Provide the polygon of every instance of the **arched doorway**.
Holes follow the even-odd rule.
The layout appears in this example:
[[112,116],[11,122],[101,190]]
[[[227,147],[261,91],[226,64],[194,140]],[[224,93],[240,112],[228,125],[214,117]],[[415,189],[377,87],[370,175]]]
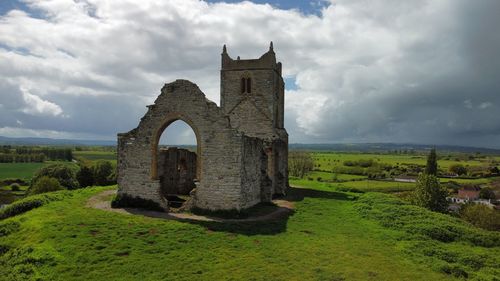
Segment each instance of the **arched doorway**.
[[196,187],[196,182],[200,181],[200,150],[201,152],[198,134],[189,119],[182,116],[173,116],[173,118],[168,118],[166,122],[159,128],[153,140],[152,156],[151,178],[160,182],[160,192],[162,196],[168,199],[169,204],[172,207],[180,206],[189,196],[192,190]]

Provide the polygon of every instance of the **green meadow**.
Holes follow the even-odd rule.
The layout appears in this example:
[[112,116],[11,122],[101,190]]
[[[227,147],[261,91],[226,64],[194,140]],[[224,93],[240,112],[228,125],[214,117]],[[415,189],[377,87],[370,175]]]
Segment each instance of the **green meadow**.
[[17,178],[25,180],[30,180],[35,172],[42,167],[45,166],[56,163],[62,163],[70,165],[75,165],[67,162],[57,161],[47,161],[43,163],[0,163],[0,180],[8,178]]
[[[349,153],[327,152],[314,152],[313,157],[317,165],[316,168],[323,170],[331,170],[336,167],[343,166],[344,161],[356,161],[369,159],[373,159],[375,162],[393,165],[426,165],[426,154],[417,155],[419,154],[384,154],[362,153]],[[476,160],[469,160],[461,154],[456,155],[443,155],[441,159],[438,162],[440,168],[447,170],[451,166],[455,164],[459,164],[471,166],[481,166],[487,164],[492,161],[499,161],[500,158],[496,156],[486,156],[483,158]]]
[[0,221],[0,280],[275,280],[462,280],[466,277],[475,280],[494,280],[499,273],[500,234],[474,228],[452,217],[435,213],[397,201],[393,196],[376,193],[357,194],[341,192],[318,186],[313,188],[291,188],[288,197],[295,205],[295,211],[291,216],[273,221],[228,223],[165,220],[93,209],[85,206],[89,197],[114,187],[97,187],[67,192],[56,201],[14,217]]
[[117,157],[117,156],[116,152],[106,151],[73,151],[73,154],[74,158],[79,159],[84,159],[92,161],[99,160],[107,160],[116,163]]

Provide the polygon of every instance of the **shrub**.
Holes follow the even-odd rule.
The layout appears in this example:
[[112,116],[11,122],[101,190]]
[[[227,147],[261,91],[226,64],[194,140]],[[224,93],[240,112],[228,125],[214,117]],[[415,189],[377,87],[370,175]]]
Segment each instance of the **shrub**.
[[455,164],[451,166],[450,166],[449,170],[451,171],[449,172],[456,173],[458,175],[463,175],[467,174],[467,168],[460,164]]
[[34,175],[31,185],[34,185],[38,180],[40,178],[44,176],[51,177],[57,179],[62,186],[68,189],[74,189],[79,188],[79,184],[76,178],[76,174],[74,170],[70,166],[62,164],[53,164],[40,168]]
[[41,206],[53,201],[59,201],[71,196],[71,192],[67,191],[60,191],[56,192],[36,195],[27,197],[20,200],[14,202],[1,209],[0,210],[0,220],[20,214]]
[[76,177],[77,180],[80,186],[81,187],[85,187],[92,186],[94,182],[93,173],[92,168],[86,165],[81,165],[80,170],[77,172]]
[[290,175],[297,177],[302,178],[314,168],[314,160],[310,153],[299,151],[293,151],[289,153],[288,160],[288,166]]
[[20,185],[17,183],[12,183],[10,186],[11,191],[19,191],[20,189]]
[[57,179],[45,176],[43,176],[38,179],[35,183],[35,184],[31,186],[28,192],[31,195],[49,192],[56,191],[64,189],[61,185]]
[[446,265],[441,266],[440,271],[442,271],[442,272],[453,276],[459,278],[463,278],[467,279],[468,278],[468,274],[461,266],[445,264]]
[[141,198],[128,195],[129,194],[117,194],[113,199],[111,203],[111,207],[114,208],[139,208],[156,211],[164,212],[166,210],[165,209],[161,207],[158,203],[151,200]]
[[93,172],[94,184],[99,185],[106,185],[111,184],[110,179],[111,174],[112,176],[113,170],[113,166],[110,161],[100,160],[95,163],[95,164],[93,168]]
[[479,198],[484,199],[492,199],[492,200],[496,198],[496,196],[494,192],[491,188],[485,187],[486,188],[482,188],[479,193]]
[[0,237],[6,236],[12,233],[17,232],[20,228],[20,223],[16,221],[10,221],[6,222],[0,223]]
[[0,180],[0,186],[9,186],[14,183],[16,183],[20,185],[27,185],[28,183],[22,179],[16,178],[8,178],[6,179]]
[[500,213],[484,205],[480,204],[468,204],[463,206],[459,213],[461,218],[478,227],[489,230],[500,230]]

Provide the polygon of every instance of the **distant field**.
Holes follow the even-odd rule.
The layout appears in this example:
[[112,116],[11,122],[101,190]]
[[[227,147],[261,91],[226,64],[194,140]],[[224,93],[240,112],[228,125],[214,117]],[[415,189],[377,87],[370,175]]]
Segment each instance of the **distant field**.
[[27,180],[31,179],[35,171],[44,166],[55,163],[64,163],[70,165],[74,165],[74,164],[67,162],[52,161],[48,161],[43,163],[0,163],[0,179],[11,178],[19,178]]
[[301,179],[291,178],[289,181],[291,186],[302,187],[327,188],[334,190],[348,191],[377,192],[394,192],[409,191],[415,189],[415,183],[398,182],[386,181],[364,180],[351,181],[330,183],[326,182],[319,182],[315,179],[311,180],[305,179],[307,178]]
[[343,181],[349,181],[354,180],[365,179],[368,177],[364,176],[357,175],[343,174],[336,174],[328,172],[314,171],[307,175],[309,176],[306,177],[311,177],[316,180],[319,176],[324,181],[328,181],[336,179],[336,180]]
[[96,160],[105,160],[116,161],[117,157],[116,152],[100,151],[74,151],[72,155],[76,158],[82,158],[93,161]]
[[497,178],[493,177],[495,178],[488,178],[470,179],[451,178],[440,178],[440,182],[443,183],[449,182],[452,181],[462,184],[484,184],[488,183],[492,181]]
[[0,179],[11,178],[17,178],[26,179],[26,180],[31,178],[34,172],[45,165],[45,163],[0,163]]
[[[344,161],[354,161],[372,159],[377,162],[389,164],[394,166],[397,165],[409,164],[416,165],[426,165],[426,156],[422,155],[394,154],[375,154],[353,153],[327,153],[313,152],[313,157],[317,166],[316,169],[323,170],[331,170],[336,167],[343,166]],[[494,159],[498,161],[497,157],[490,157],[486,159],[461,161],[451,160],[438,160],[438,167],[446,171],[452,165],[457,164],[461,164],[465,166],[480,166],[488,164],[488,162]]]

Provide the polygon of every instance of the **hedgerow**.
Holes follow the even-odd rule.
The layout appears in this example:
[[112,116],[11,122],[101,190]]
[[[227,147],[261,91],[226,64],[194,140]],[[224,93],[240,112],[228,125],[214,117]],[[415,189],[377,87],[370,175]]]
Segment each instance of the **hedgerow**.
[[0,209],[0,220],[18,215],[26,212],[33,209],[44,205],[50,202],[55,201],[59,201],[72,196],[72,193],[69,191],[64,190],[64,191],[51,192],[37,195],[31,196],[25,198],[14,202]]

